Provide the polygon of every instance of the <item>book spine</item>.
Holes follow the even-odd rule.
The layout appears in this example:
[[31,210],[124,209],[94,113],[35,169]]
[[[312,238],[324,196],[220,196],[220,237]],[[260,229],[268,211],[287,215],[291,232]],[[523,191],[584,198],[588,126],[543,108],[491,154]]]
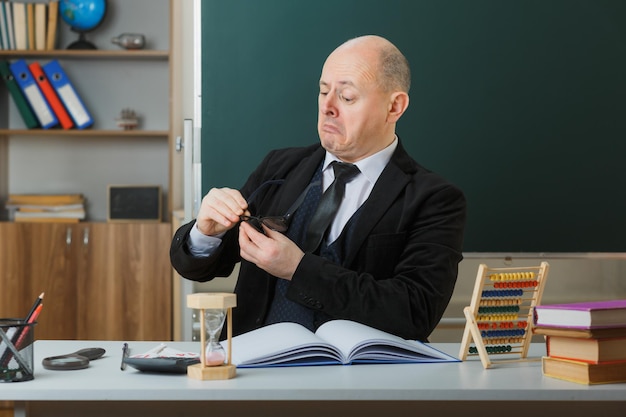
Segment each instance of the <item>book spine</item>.
[[34,49],[40,51],[46,49],[46,38],[47,18],[46,13],[47,9],[47,5],[44,3],[36,3],[34,6],[35,9],[34,14],[34,34],[35,42]]
[[1,49],[5,50],[9,50],[10,48],[8,44],[8,35],[6,29],[5,5],[5,1],[0,1],[0,43],[2,44]]
[[26,3],[26,20],[27,26],[26,24],[27,40],[27,50],[35,50],[35,25],[34,4],[32,3]]
[[27,19],[26,4],[22,2],[12,2],[13,14],[13,25],[15,44],[15,50],[28,50],[28,44]]
[[7,28],[7,32],[9,48],[8,49],[12,50],[16,49],[15,44],[13,24],[13,18],[12,7],[11,3],[7,1],[8,2],[3,2],[5,11],[5,21]]
[[46,41],[46,50],[54,50],[56,47],[57,27],[58,15],[58,0],[53,0],[48,3],[48,15]]
[[50,205],[73,204],[84,203],[84,196],[81,194],[9,194],[7,204],[16,204],[14,205],[23,204]]

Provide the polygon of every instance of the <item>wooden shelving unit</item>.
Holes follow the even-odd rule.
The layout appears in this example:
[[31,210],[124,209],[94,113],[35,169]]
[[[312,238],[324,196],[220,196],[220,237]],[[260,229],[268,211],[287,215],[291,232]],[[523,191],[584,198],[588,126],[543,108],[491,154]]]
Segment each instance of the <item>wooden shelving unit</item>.
[[[27,129],[4,84],[0,82],[0,228],[4,243],[0,243],[0,285],[3,289],[0,317],[19,317],[33,301],[32,292],[46,292],[45,310],[37,329],[38,338],[61,339],[167,340],[172,338],[172,275],[168,252],[171,235],[171,200],[173,137],[172,13],[174,0],[108,0],[107,22],[87,36],[100,50],[1,50],[0,59],[11,61],[23,59],[28,62],[58,60],[95,120],[93,126],[86,129]],[[87,202],[87,220],[79,223],[10,223],[3,204],[10,193],[83,193]],[[164,191],[162,222],[107,223],[107,188],[108,184],[123,185],[158,185]],[[112,37],[132,29],[147,36],[146,50],[124,50],[108,42]],[[135,109],[141,118],[139,128],[124,131],[116,126],[115,119],[124,108]],[[71,42],[76,37],[62,21],[59,25],[59,49]],[[150,9],[150,19],[145,18],[146,9]]]

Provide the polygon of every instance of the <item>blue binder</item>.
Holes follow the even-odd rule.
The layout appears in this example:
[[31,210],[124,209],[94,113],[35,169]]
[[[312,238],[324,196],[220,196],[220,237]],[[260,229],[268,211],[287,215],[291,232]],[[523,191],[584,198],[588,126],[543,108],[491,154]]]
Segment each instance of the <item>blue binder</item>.
[[10,64],[10,69],[23,94],[38,120],[42,128],[46,129],[58,125],[58,120],[50,107],[28,67],[28,65],[24,59],[20,59]]
[[73,86],[62,67],[57,60],[52,60],[42,67],[44,72],[70,115],[74,121],[75,125],[78,129],[82,129],[91,126],[94,120]]

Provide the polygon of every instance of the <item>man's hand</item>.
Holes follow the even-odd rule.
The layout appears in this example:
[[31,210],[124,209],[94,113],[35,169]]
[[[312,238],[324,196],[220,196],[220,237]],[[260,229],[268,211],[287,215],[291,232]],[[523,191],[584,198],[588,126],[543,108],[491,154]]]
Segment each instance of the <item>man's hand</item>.
[[239,216],[245,213],[248,204],[238,190],[227,188],[212,188],[205,196],[202,201],[200,209],[196,219],[197,228],[204,234],[210,236],[214,236],[227,231],[236,225],[239,221]]
[[265,234],[259,232],[253,227],[246,222],[242,222],[239,233],[239,237],[240,253],[242,258],[257,265],[258,267],[279,278],[290,280],[304,255],[301,249],[292,241],[281,233],[271,230],[264,226],[264,230]]

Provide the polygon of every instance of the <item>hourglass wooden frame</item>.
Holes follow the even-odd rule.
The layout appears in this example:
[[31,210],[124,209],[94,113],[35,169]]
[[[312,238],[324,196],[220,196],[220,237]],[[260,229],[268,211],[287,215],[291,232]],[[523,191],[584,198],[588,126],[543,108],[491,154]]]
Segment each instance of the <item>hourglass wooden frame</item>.
[[[200,363],[188,366],[187,371],[188,377],[200,380],[221,380],[234,378],[236,374],[236,366],[232,364],[232,308],[236,307],[236,295],[229,293],[196,293],[187,295],[187,307],[200,310],[201,346]],[[227,334],[227,360],[223,365],[211,366],[206,366],[206,342],[205,309],[218,309],[227,310],[226,314]]]
[[539,266],[491,268],[484,264],[479,266],[470,306],[463,308],[466,321],[459,354],[460,360],[466,360],[468,356],[479,355],[484,368],[489,368],[492,364],[490,357],[499,356],[498,362],[526,361],[529,346],[532,336],[534,307],[540,304],[549,269],[548,262],[542,262]]

